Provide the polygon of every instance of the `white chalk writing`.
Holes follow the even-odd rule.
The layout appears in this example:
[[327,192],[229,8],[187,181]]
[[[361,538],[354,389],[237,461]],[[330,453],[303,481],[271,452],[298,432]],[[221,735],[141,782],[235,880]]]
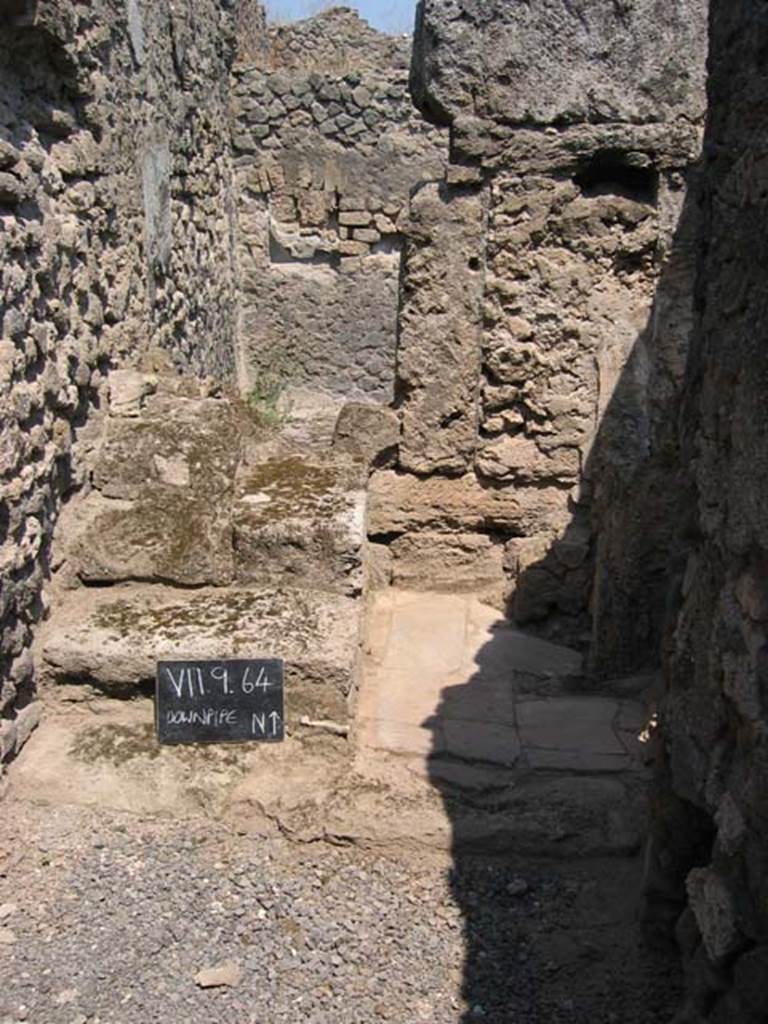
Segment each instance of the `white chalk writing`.
[[168,724],[181,725],[185,724],[194,725],[233,725],[237,723],[237,709],[206,708],[204,709],[178,710],[171,710],[166,713],[166,720]]
[[175,677],[172,670],[166,666],[166,672],[178,699],[182,699],[186,687],[188,697],[192,698],[198,695],[205,696],[205,691],[203,680],[202,670],[196,667],[190,668],[181,668],[178,672],[178,678]]

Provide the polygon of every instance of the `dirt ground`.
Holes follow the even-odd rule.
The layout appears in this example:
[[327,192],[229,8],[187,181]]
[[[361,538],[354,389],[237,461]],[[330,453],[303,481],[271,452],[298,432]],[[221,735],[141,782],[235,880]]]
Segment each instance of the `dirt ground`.
[[[404,850],[402,854],[254,836],[202,818],[177,820],[64,806],[45,807],[10,796],[3,802],[0,841],[0,1022],[51,1024],[147,1024],[154,1021],[239,1024],[395,1022],[409,1024],[668,1024],[678,995],[676,965],[642,946],[635,911],[639,863],[626,858],[556,862],[473,858]],[[219,967],[224,971],[210,979],[199,972]]]

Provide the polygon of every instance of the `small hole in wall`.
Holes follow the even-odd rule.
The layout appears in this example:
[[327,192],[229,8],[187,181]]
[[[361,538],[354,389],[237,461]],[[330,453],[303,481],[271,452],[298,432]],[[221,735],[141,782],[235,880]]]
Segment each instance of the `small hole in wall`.
[[586,197],[595,197],[605,195],[617,195],[642,203],[655,204],[657,200],[659,177],[658,173],[652,166],[644,167],[628,163],[628,154],[614,150],[604,150],[593,155],[574,176],[574,182]]
[[478,271],[480,268],[480,261],[478,257],[471,257],[468,261],[468,266],[471,271]]

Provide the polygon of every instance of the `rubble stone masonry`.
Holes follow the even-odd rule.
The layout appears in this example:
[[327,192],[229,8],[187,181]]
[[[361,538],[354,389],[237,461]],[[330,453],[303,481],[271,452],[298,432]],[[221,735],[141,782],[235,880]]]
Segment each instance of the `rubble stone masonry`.
[[411,37],[386,36],[372,29],[351,10],[337,7],[306,21],[270,28],[265,46],[238,65],[233,103],[238,193],[238,259],[241,296],[242,383],[247,391],[258,377],[358,397],[390,401],[393,391],[399,274],[402,245],[401,218],[410,192],[419,182],[441,178],[447,150],[447,133],[425,122],[414,108],[408,92]]
[[207,0],[178,4],[165,0],[102,0],[62,3],[51,0],[13,0],[0,11],[0,588],[0,763],[13,756],[37,720],[34,667],[29,648],[34,626],[43,613],[42,585],[48,573],[51,534],[64,498],[87,483],[86,456],[108,393],[110,369],[128,362],[165,365],[222,378],[234,375],[235,314],[232,265],[232,179],[228,137],[228,72],[235,39],[231,4]]
[[709,112],[704,146],[702,254],[696,288],[697,314],[681,421],[683,463],[690,487],[686,518],[681,524],[687,552],[674,581],[665,649],[665,694],[661,719],[665,750],[649,869],[649,914],[677,916],[677,936],[686,961],[688,1000],[677,1021],[752,1024],[768,1020],[768,876],[765,869],[768,840],[768,777],[766,692],[768,600],[768,432],[764,398],[768,359],[765,343],[768,187],[764,145],[768,88],[762,69],[768,41],[766,14],[745,0],[712,0],[711,9]]
[[[398,467],[379,474],[372,482],[370,533],[388,547],[392,582],[434,584],[435,547],[448,554],[455,572],[440,575],[440,587],[476,589],[479,583],[522,624],[591,648],[592,670],[603,675],[633,671],[658,654],[666,575],[681,492],[677,480],[675,415],[691,328],[696,216],[695,183],[704,117],[705,2],[605,4],[548,0],[536,4],[423,2],[419,5],[412,77],[412,92],[428,118],[450,126],[452,158],[443,181],[415,191],[407,220],[396,385],[402,428]],[[409,522],[389,516],[391,488],[408,492]],[[451,491],[477,502],[477,516],[450,517]],[[435,515],[435,502],[446,502],[444,516]]]
[[[153,407],[160,428],[175,402],[196,422],[217,405],[203,377],[271,388],[295,383],[350,398],[336,436],[379,452],[368,490],[367,537],[371,585],[485,594],[520,623],[589,651],[589,669],[610,690],[620,675],[663,668],[659,766],[646,874],[646,922],[677,936],[687,971],[687,998],[675,1024],[762,1024],[768,1017],[768,804],[768,682],[768,453],[765,344],[768,172],[765,156],[767,17],[752,0],[420,0],[411,64],[411,41],[376,33],[347,8],[269,30],[257,0],[4,0],[0,19],[0,773],[38,722],[33,634],[44,613],[54,530],[65,500],[86,491],[109,404],[120,472],[128,466],[143,392],[166,382]],[[205,522],[221,541],[172,569],[179,588],[253,583],[273,538],[256,502],[225,523],[206,493]],[[96,586],[169,576],[129,512],[120,562],[101,525],[80,544],[83,580]],[[355,533],[332,581],[334,610],[362,587],[362,534]],[[231,496],[236,453],[217,423],[214,449],[232,468],[217,494]],[[335,704],[312,715],[322,723],[346,708],[353,672],[345,668]],[[358,654],[351,614],[333,610],[327,622],[344,622],[349,666]],[[161,476],[188,482],[185,468],[160,454]],[[254,463],[246,487],[256,492],[275,467]],[[314,553],[325,551],[326,523],[319,515]],[[172,370],[196,377],[188,397]],[[239,530],[241,565],[234,562],[232,533]],[[705,84],[708,20],[710,53],[707,114]],[[141,477],[158,454],[143,449]],[[353,508],[363,510],[355,476]]]

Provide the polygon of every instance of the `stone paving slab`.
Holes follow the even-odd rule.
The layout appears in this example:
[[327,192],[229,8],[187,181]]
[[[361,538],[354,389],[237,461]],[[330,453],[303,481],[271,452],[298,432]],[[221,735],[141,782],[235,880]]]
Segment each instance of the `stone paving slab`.
[[519,673],[548,677],[577,674],[582,664],[578,652],[527,636],[512,628],[495,609],[482,603],[475,595],[405,592],[392,589],[376,595],[369,610],[367,654],[364,683],[359,706],[360,742],[377,749],[416,754],[445,752],[468,761],[494,762],[504,766],[515,762],[521,750],[517,733],[515,676]]
[[[429,673],[430,678],[461,672],[466,654],[468,616],[467,602],[461,597],[449,595],[427,595],[398,592],[385,592],[381,600],[385,602],[390,597],[394,598],[388,633],[380,665],[385,672]],[[402,703],[398,695],[398,706]]]
[[503,770],[518,765],[524,769],[596,774],[632,771],[637,765],[636,737],[644,720],[644,709],[634,702],[603,696],[562,694],[552,697],[532,696],[517,680],[533,677],[550,680],[567,679],[579,673],[581,662],[578,652],[522,634],[475,596],[390,591],[376,595],[369,612],[367,655],[359,707],[359,747],[410,756],[454,759],[470,765],[494,765]]
[[625,770],[630,767],[627,751],[616,735],[616,723],[621,709],[620,702],[601,697],[580,696],[537,700],[524,700],[517,704],[517,719],[521,744],[527,761],[533,768],[551,768],[563,770],[603,772]]

